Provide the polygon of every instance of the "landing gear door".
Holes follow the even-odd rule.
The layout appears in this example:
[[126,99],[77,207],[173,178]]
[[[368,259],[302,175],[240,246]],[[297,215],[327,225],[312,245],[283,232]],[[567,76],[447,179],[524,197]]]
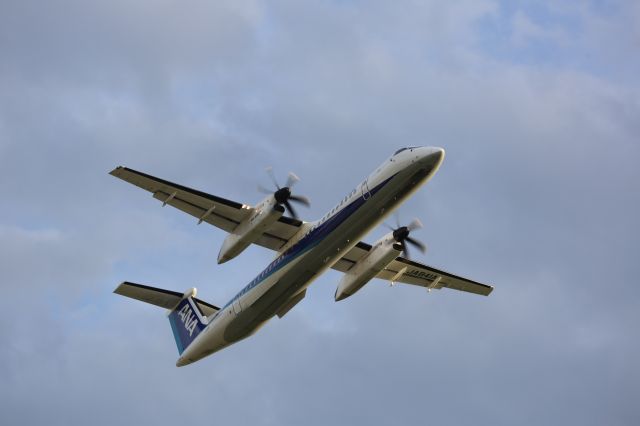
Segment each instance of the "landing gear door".
[[361,184],[361,188],[362,196],[364,200],[368,200],[370,197],[370,193],[368,185],[368,179],[364,179],[366,180]]

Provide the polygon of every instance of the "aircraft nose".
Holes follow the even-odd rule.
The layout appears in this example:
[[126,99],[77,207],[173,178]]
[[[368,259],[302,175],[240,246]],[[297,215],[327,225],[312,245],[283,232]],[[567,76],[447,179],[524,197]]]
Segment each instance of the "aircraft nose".
[[423,147],[423,154],[422,161],[427,164],[432,168],[436,168],[440,165],[444,158],[445,152],[443,148],[437,147]]
[[439,168],[443,161],[445,153],[444,149],[439,147],[422,147],[420,150],[420,157],[418,161],[419,166],[426,170],[429,175],[433,175]]
[[433,147],[429,149],[431,150],[430,155],[439,161],[440,161],[444,158],[445,152],[446,151],[442,148],[438,147]]

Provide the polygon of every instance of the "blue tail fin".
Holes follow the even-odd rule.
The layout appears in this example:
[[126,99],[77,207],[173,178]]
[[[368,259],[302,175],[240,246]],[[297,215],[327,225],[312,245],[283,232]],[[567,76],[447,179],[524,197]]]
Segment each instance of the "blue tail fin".
[[199,308],[193,300],[191,295],[182,299],[174,309],[170,312],[168,316],[180,355],[194,341],[201,331],[205,329],[207,324]]

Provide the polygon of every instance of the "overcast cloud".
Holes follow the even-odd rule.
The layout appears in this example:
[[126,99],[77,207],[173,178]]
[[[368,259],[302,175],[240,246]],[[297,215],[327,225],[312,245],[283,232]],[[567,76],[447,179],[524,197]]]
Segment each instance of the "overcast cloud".
[[[640,372],[638,271],[640,199],[640,55],[640,4],[630,1],[527,1],[469,0],[445,1],[230,1],[118,0],[108,2],[0,0],[0,281],[3,293],[0,303],[0,421],[4,424],[311,424],[637,425],[640,421]],[[430,251],[417,259],[492,284],[497,288],[488,298],[444,290],[432,293],[373,281],[346,302],[332,302],[339,274],[331,270],[312,285],[305,300],[281,320],[274,319],[255,336],[191,366],[176,369],[177,351],[163,310],[110,294],[119,282],[129,280],[181,291],[197,285],[201,298],[222,305],[259,272],[273,254],[255,246],[227,265],[214,263],[224,234],[152,199],[149,194],[106,174],[121,164],[243,203],[259,202],[256,185],[269,183],[263,169],[271,164],[282,179],[292,169],[303,179],[297,188],[314,201],[304,218],[317,219],[397,148],[409,145],[443,146],[448,154],[438,174],[399,210],[403,222],[418,216],[426,225],[419,235]],[[366,240],[371,242],[385,231],[378,228]]]

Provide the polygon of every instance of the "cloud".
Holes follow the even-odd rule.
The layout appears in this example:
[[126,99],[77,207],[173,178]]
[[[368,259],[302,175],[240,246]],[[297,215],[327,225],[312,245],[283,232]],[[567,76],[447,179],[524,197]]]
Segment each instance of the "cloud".
[[[638,345],[630,338],[639,319],[635,281],[637,243],[639,98],[635,56],[637,7],[623,1],[602,9],[593,3],[463,1],[395,4],[384,2],[172,2],[113,2],[106,5],[60,0],[35,7],[24,2],[4,2],[0,9],[0,185],[4,200],[0,218],[0,267],[4,297],[0,303],[0,363],[2,423],[82,423],[210,421],[271,424],[318,423],[498,423],[637,423]],[[339,276],[331,271],[313,284],[305,300],[281,320],[272,321],[253,337],[192,366],[176,370],[174,342],[161,310],[110,294],[124,278],[180,291],[198,285],[201,298],[223,305],[273,254],[253,247],[232,263],[214,265],[223,234],[167,207],[163,209],[144,192],[112,178],[106,173],[119,163],[244,203],[257,202],[256,183],[267,184],[264,167],[272,164],[281,178],[291,169],[304,178],[297,188],[314,202],[304,217],[319,217],[399,146],[436,144],[447,149],[446,161],[436,177],[400,209],[403,222],[418,215],[426,225],[419,236],[429,244],[428,263],[495,284],[497,290],[487,299],[445,290],[431,293],[373,282],[344,303],[331,301]],[[553,55],[536,50],[541,40]],[[368,242],[385,231],[375,229]]]
[[527,15],[522,12],[515,13],[513,20],[513,29],[512,42],[517,46],[524,46],[528,41],[535,40],[540,40],[558,45],[566,44],[567,40],[566,36],[562,31],[555,29],[547,28],[532,21]]

